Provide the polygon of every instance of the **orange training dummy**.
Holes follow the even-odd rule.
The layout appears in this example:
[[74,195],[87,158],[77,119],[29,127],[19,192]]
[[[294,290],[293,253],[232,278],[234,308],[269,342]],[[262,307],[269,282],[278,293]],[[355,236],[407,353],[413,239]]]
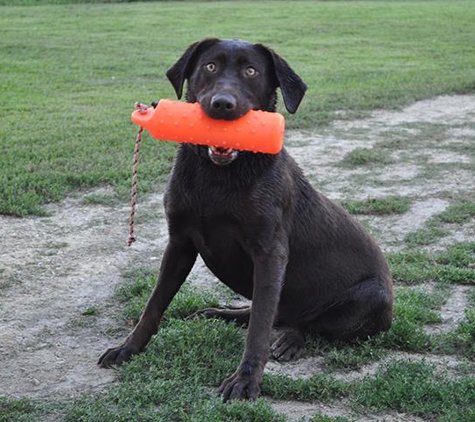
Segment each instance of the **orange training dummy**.
[[213,119],[205,114],[198,103],[187,103],[163,99],[159,101],[158,105],[154,108],[139,109],[133,112],[132,117],[133,122],[143,127],[155,138],[165,140],[241,150],[273,154],[279,153],[282,149],[285,125],[284,117],[279,113],[251,110],[239,119],[230,121]]

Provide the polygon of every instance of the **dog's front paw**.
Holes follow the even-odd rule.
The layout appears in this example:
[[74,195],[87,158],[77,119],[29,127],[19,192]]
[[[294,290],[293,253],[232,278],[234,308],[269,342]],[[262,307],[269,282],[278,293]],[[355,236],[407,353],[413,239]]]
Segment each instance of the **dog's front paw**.
[[256,400],[260,393],[260,382],[255,377],[249,376],[243,376],[237,372],[222,382],[218,392],[222,395],[224,402],[234,399],[243,400]]
[[106,350],[99,358],[98,365],[103,368],[111,368],[112,366],[119,365],[129,360],[133,355],[139,353],[135,349],[131,347],[124,344],[120,346]]

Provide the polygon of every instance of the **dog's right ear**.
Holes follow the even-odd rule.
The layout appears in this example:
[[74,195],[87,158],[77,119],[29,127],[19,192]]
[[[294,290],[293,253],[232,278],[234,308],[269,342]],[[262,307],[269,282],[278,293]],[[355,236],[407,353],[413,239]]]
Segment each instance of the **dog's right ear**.
[[213,38],[209,38],[196,42],[189,46],[185,52],[173,66],[167,71],[166,75],[170,81],[174,88],[178,99],[181,99],[185,80],[189,78],[197,58],[202,52],[219,41],[219,39]]

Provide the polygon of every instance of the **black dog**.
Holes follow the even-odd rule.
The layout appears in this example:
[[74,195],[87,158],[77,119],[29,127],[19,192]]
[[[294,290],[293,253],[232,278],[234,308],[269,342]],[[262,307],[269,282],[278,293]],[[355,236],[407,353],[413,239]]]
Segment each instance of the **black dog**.
[[[286,360],[299,357],[304,347],[304,332],[334,339],[349,340],[371,336],[388,329],[391,325],[393,296],[391,278],[386,261],[377,245],[355,220],[344,211],[312,188],[285,149],[277,155],[243,152],[226,149],[183,144],[179,149],[165,195],[165,205],[169,229],[169,241],[164,254],[157,285],[138,324],[123,344],[104,353],[98,363],[103,367],[119,364],[144,350],[152,335],[156,333],[162,315],[191,270],[199,253],[210,270],[223,282],[238,293],[252,300],[252,307],[245,309],[207,309],[199,313],[206,316],[214,316],[249,324],[246,344],[241,363],[234,374],[222,383],[220,390],[225,399],[253,399],[258,396],[264,367],[268,359],[272,326],[287,329],[271,348],[275,359]],[[275,111],[276,89],[280,86],[287,111],[295,113],[307,87],[283,59],[266,47],[237,40],[206,39],[190,46],[167,74],[180,99],[185,80],[189,80],[186,101],[197,102],[211,118],[231,120],[236,119],[252,109]]]

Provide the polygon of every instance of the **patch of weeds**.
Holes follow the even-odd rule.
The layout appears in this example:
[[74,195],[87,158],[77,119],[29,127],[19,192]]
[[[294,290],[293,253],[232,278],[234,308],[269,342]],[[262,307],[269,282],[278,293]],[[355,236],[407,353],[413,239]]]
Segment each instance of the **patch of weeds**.
[[430,345],[430,337],[424,331],[424,324],[437,323],[441,321],[441,317],[435,310],[439,308],[443,303],[445,299],[441,293],[432,293],[426,292],[420,289],[401,288],[396,291],[394,306],[394,317],[392,325],[389,331],[383,333],[377,337],[378,344],[383,347],[414,352],[418,352],[426,351]]
[[395,281],[409,284],[413,284],[432,281],[453,284],[475,284],[475,242],[462,242],[454,244],[447,248],[446,252],[438,254],[413,249],[393,254],[388,254],[388,259],[393,277]]
[[468,200],[462,200],[462,201],[449,207],[444,211],[438,215],[438,218],[441,222],[446,223],[461,224],[466,222],[471,218],[475,217],[475,202]]
[[[117,294],[120,299],[126,302],[124,313],[126,319],[134,322],[138,320],[156,283],[156,276],[150,272],[146,271],[142,271],[130,282],[126,282],[118,288]],[[183,318],[203,308],[210,307],[217,307],[219,304],[218,300],[214,293],[206,290],[199,290],[193,287],[188,284],[184,284],[172,301],[165,314],[162,324],[166,323],[171,318]]]
[[471,308],[465,310],[465,318],[460,323],[456,329],[449,333],[440,335],[437,337],[437,341],[434,341],[434,350],[443,353],[458,353],[463,355],[470,359],[475,359],[475,309],[472,302]]
[[349,167],[365,166],[369,165],[388,164],[393,161],[388,157],[386,152],[372,148],[356,148],[350,152],[346,154],[342,161],[342,164]]
[[433,261],[433,257],[426,251],[412,249],[396,253],[392,253],[387,255],[388,262],[390,266],[393,279],[397,282],[401,282],[407,284],[416,284],[431,280],[433,275],[435,262]]
[[376,338],[371,338],[371,339],[353,344],[346,344],[336,345],[332,347],[325,353],[323,362],[326,371],[340,370],[349,371],[357,370],[370,363],[381,359],[387,355],[387,351],[379,345],[380,341]]
[[17,400],[4,397],[0,397],[0,422],[29,422],[32,420],[38,420],[40,416],[45,414],[45,409],[34,402],[24,399]]
[[352,214],[375,215],[403,214],[409,210],[410,201],[409,198],[401,197],[387,197],[385,198],[368,198],[365,200],[342,201],[342,205],[346,210]]
[[442,229],[436,225],[432,225],[432,222],[427,222],[428,226],[417,230],[408,234],[405,238],[404,241],[410,245],[427,245],[431,244],[435,242],[440,238],[448,235],[447,230]]
[[357,370],[366,365],[376,360],[383,358],[388,352],[380,346],[377,337],[351,343],[335,341],[329,341],[321,337],[316,336],[308,338],[306,346],[305,356],[320,356],[323,358],[322,363],[326,372],[330,372],[335,370],[340,371],[350,371]]
[[295,379],[282,375],[273,375],[265,374],[262,387],[263,394],[278,399],[305,401],[326,401],[347,396],[349,392],[349,385],[345,382],[326,374],[317,374],[307,379],[299,378]]
[[88,308],[82,312],[81,313],[82,316],[94,316],[98,314],[99,313],[98,309],[94,307],[89,307],[91,308]]
[[87,205],[104,205],[108,206],[113,205],[117,202],[117,199],[113,196],[109,194],[105,194],[93,193],[88,195],[83,198],[83,203]]
[[[435,419],[442,416],[446,417],[451,414],[458,414],[462,408],[465,414],[473,414],[475,410],[475,378],[471,377],[452,379],[445,373],[436,373],[434,366],[423,361],[415,362],[404,360],[391,361],[371,377],[367,377],[355,386],[353,400],[356,405],[368,407],[377,411],[384,411],[390,409],[426,418]],[[463,418],[457,420],[469,420]]]
[[5,269],[0,269],[0,295],[2,295],[3,291],[5,291],[10,288],[16,283],[16,279],[14,274],[5,275],[6,271]]
[[445,224],[462,224],[475,217],[475,202],[465,199],[457,203],[452,205],[442,212],[434,216],[428,220],[425,227],[410,233],[406,236],[405,241],[410,245],[427,245],[433,243],[438,239],[447,235],[448,234],[447,230],[442,226]]
[[447,251],[437,256],[437,262],[440,264],[453,266],[459,268],[475,268],[475,242],[463,242],[452,245],[447,250]]

